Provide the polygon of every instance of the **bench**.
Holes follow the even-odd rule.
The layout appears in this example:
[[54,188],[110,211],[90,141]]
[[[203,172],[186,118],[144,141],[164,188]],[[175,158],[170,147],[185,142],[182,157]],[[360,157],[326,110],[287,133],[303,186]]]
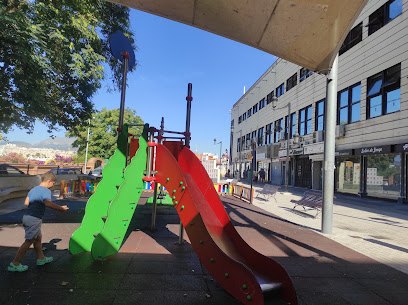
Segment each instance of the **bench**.
[[[266,201],[267,201],[272,197],[277,201],[275,196],[277,192],[280,187],[275,185],[265,184],[263,188],[257,192],[256,198],[260,198],[265,200]],[[259,196],[263,196],[264,198],[259,197]]]
[[322,201],[323,201],[321,192],[317,192],[307,191],[302,195],[301,199],[297,200],[292,199],[291,202],[296,204],[295,205],[292,209],[293,210],[298,206],[302,206],[305,211],[306,211],[306,207],[316,210],[316,214],[314,217],[315,219],[321,210],[322,206]]

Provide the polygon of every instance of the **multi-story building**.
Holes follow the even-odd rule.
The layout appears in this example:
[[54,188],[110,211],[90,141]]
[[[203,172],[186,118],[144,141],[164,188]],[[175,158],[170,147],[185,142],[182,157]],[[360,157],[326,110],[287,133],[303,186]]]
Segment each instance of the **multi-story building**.
[[[376,197],[405,200],[407,192],[408,113],[408,0],[370,0],[348,34],[339,52],[336,141],[336,154],[335,187],[336,191]],[[267,180],[274,184],[285,184],[287,150],[289,154],[289,185],[315,189],[322,189],[322,184],[327,77],[322,73],[315,73],[279,58],[234,105],[231,112],[231,137],[230,150],[232,170],[236,175],[243,175],[244,170],[249,169],[253,157],[256,170],[264,168],[267,174]],[[252,154],[253,141],[256,141],[256,154]]]

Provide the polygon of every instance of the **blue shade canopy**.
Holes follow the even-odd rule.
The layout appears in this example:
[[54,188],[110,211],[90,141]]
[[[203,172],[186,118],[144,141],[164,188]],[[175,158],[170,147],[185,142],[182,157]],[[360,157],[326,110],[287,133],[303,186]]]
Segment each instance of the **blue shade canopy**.
[[118,30],[115,33],[111,34],[110,39],[110,46],[111,52],[115,58],[119,59],[119,60],[123,61],[124,59],[122,55],[123,52],[127,52],[129,55],[128,67],[131,67],[135,65],[135,55],[130,40],[126,37],[122,31]]
[[112,2],[133,8],[176,21],[246,44],[292,62],[313,71],[326,71],[330,69],[339,50],[348,33],[368,0],[212,0],[107,0]]

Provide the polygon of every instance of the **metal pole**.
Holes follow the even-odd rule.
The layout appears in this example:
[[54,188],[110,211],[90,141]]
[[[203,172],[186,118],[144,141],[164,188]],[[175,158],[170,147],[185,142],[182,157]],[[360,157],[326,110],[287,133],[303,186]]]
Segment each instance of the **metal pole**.
[[[288,126],[287,131],[288,131],[286,137],[286,155],[285,168],[286,172],[285,177],[285,191],[287,194],[288,190],[289,178],[290,173],[289,162],[289,129],[291,126]],[[289,125],[290,119],[291,104],[289,101],[288,106],[288,117],[287,124]]]
[[[189,136],[190,128],[191,111],[192,91],[192,85],[190,82],[188,85],[188,93],[186,98],[187,102],[186,121],[186,129],[185,146],[189,148],[190,148],[190,134]],[[179,245],[183,244],[183,238],[184,228],[182,223],[180,219],[179,239],[178,243]]]
[[88,119],[88,124],[87,139],[86,148],[85,161],[85,165],[84,174],[87,174],[87,165],[88,149],[89,138],[90,130],[90,119]]
[[254,163],[255,147],[255,142],[253,142],[252,145],[252,158],[251,167],[250,188],[250,204],[252,204],[253,188],[253,179]]
[[335,145],[335,133],[336,121],[337,89],[338,67],[338,55],[334,62],[331,70],[327,78],[327,96],[325,126],[324,156],[323,177],[323,194],[322,217],[322,233],[327,234],[332,234],[333,216],[333,206],[334,184],[334,177]]
[[[154,189],[154,193],[152,209],[152,219],[151,230],[153,231],[155,230],[156,214],[156,206],[157,188],[157,184],[155,181]],[[148,156],[147,173],[147,177],[151,177],[152,175],[152,169],[153,151],[154,147],[150,146],[148,149]],[[153,142],[154,140],[154,132],[152,131],[151,130],[149,138],[149,142]]]
[[121,98],[120,108],[119,119],[119,128],[121,129],[123,126],[124,116],[125,102],[126,86],[127,76],[128,66],[128,62],[129,58],[127,52],[124,55],[123,53],[124,62],[123,75],[122,79]]

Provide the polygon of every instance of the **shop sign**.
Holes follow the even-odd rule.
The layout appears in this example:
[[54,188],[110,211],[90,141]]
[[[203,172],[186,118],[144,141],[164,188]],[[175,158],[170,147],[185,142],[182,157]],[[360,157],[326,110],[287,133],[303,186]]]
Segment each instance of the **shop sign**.
[[266,159],[266,154],[264,153],[257,153],[256,156],[257,160],[261,160]]
[[346,150],[336,151],[335,154],[336,157],[348,156],[353,155],[353,153],[352,149],[348,149],[350,150]]
[[324,154],[315,154],[313,155],[309,155],[309,159],[313,161],[323,161],[324,159]]
[[273,163],[278,162],[280,162],[280,159],[278,158],[274,158],[270,161]]
[[289,150],[289,155],[302,155],[303,153],[303,147],[301,148],[294,148]]
[[253,158],[253,156],[248,154],[247,158],[248,160],[252,160]]
[[398,152],[408,152],[408,143],[404,144],[397,144],[395,147],[395,151]]
[[304,154],[314,154],[323,153],[324,151],[324,143],[315,143],[317,144],[313,144],[305,146],[304,147]]
[[391,151],[391,146],[389,145],[385,146],[379,146],[363,148],[359,149],[358,152],[362,155],[372,155],[379,154],[390,153]]

